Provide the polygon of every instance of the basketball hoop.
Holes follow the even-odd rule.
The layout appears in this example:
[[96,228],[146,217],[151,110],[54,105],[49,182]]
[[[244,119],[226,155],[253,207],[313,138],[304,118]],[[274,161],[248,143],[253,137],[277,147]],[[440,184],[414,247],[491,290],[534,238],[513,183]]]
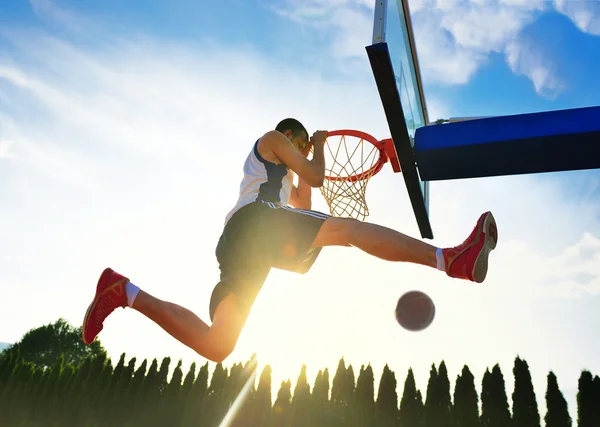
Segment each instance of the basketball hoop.
[[319,189],[328,205],[332,216],[341,217],[351,217],[362,221],[370,214],[366,201],[366,190],[369,180],[375,175],[380,172],[385,164],[390,161],[395,172],[400,172],[400,167],[392,139],[380,140],[364,132],[355,130],[336,130],[328,133],[328,138],[324,147],[326,166],[324,185]]

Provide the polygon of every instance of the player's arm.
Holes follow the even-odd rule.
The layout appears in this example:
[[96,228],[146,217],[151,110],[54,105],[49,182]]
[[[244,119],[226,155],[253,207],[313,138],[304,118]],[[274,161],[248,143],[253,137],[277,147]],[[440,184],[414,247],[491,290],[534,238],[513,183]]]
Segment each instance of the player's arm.
[[323,147],[324,142],[326,138],[326,132],[315,139],[315,134],[311,139],[314,148],[312,160],[308,160],[307,157],[297,150],[291,142],[284,135],[277,131],[269,131],[261,138],[261,142],[269,148],[281,162],[285,164],[297,174],[300,180],[302,180],[311,187],[319,187],[323,185],[325,170],[325,165]]
[[[299,177],[297,186],[293,186],[291,194],[289,203],[294,207],[300,209],[312,209],[312,187],[305,182]],[[311,151],[312,145],[310,141],[306,146],[301,152],[304,157],[308,157]]]
[[310,210],[312,206],[312,188],[306,183],[302,179],[298,179],[298,186],[293,186],[290,197],[289,203],[294,207],[300,209],[306,209]]

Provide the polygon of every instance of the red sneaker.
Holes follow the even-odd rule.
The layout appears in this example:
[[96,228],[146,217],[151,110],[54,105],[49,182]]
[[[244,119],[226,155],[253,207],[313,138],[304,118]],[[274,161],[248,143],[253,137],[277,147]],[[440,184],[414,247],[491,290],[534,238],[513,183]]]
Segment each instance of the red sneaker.
[[489,252],[495,248],[497,244],[498,235],[496,222],[491,212],[486,212],[480,216],[475,227],[469,236],[461,245],[451,248],[447,248],[442,250],[448,276],[455,278],[465,279],[479,283],[483,282],[487,274]]
[[106,268],[101,275],[98,282],[94,299],[88,308],[84,320],[82,330],[82,336],[84,344],[91,344],[103,328],[103,322],[117,307],[127,307],[127,298],[125,290],[125,286],[130,280],[109,268]]

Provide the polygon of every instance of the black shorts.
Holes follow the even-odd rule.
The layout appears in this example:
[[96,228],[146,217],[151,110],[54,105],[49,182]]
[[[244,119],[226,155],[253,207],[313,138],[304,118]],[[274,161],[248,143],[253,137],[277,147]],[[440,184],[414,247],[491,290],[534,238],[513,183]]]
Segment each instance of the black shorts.
[[217,305],[231,292],[235,293],[240,310],[247,316],[272,267],[303,274],[309,271],[319,255],[321,248],[311,248],[313,242],[322,225],[329,215],[320,212],[276,205],[269,202],[257,201],[243,207],[232,216],[226,225],[217,245],[216,254],[220,269],[220,281],[213,290],[209,308],[210,317],[212,322]]

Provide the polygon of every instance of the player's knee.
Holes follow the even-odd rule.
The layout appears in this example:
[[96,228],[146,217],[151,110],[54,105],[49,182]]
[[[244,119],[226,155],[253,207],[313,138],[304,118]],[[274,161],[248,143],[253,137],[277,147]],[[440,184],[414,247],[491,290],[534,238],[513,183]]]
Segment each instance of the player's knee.
[[214,345],[207,353],[204,357],[205,357],[213,362],[217,363],[221,363],[226,360],[233,351],[235,346],[218,345]]
[[209,331],[207,335],[198,340],[193,346],[193,349],[201,356],[213,362],[218,363],[223,362],[233,351],[235,347],[235,342],[220,337],[213,333],[215,331]]
[[355,229],[360,225],[360,221],[352,218],[341,218],[333,217],[326,220],[315,240],[315,246],[350,246]]
[[247,314],[241,311],[238,305],[238,301],[235,293],[229,292],[218,304],[215,310],[212,326],[208,330],[204,342],[198,343],[201,348],[194,349],[204,357],[216,363],[223,362],[234,350],[245,321]]

